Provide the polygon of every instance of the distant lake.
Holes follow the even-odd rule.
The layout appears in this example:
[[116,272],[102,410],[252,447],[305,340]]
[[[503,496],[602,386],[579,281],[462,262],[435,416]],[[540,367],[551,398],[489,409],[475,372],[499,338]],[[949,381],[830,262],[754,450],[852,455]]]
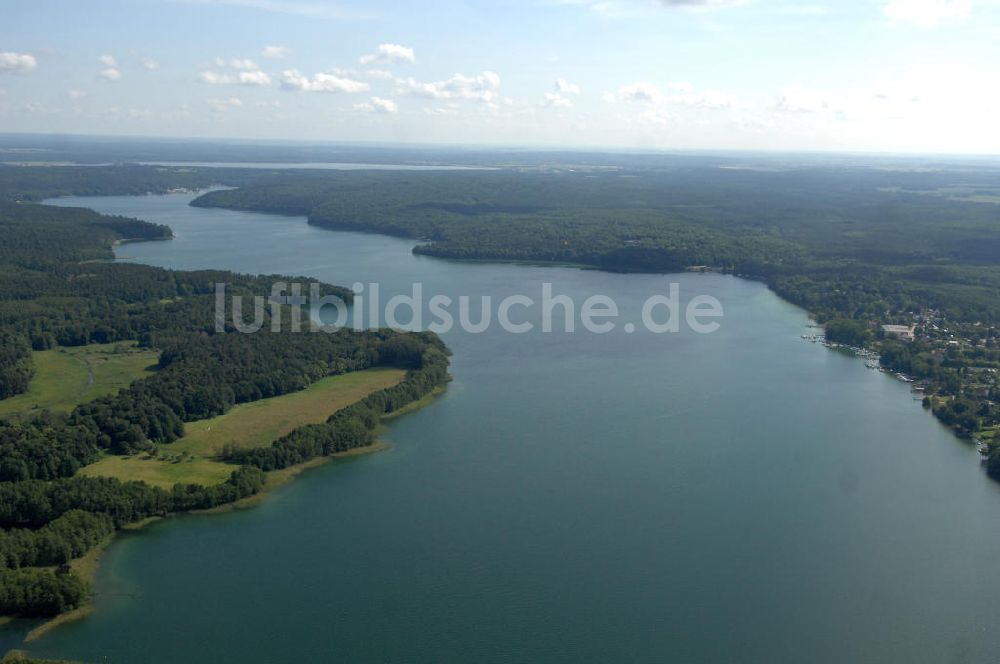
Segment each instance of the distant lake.
[[[242,272],[299,274],[341,284],[378,281],[385,298],[422,281],[425,292],[459,296],[536,294],[547,280],[556,294],[613,296],[622,310],[636,311],[644,299],[677,281],[683,298],[711,294],[726,307],[721,329],[713,334],[605,334],[450,332],[454,381],[433,405],[388,424],[389,451],[310,470],[254,509],[223,515],[175,517],[115,540],[98,573],[94,614],[48,634],[29,648],[38,655],[91,661],[160,663],[275,662],[639,662],[800,664],[988,662],[1000,656],[1000,634],[992,622],[1000,590],[1000,488],[982,473],[975,450],[938,425],[900,381],[867,369],[861,361],[802,339],[808,316],[757,283],[715,274],[627,275],[563,268],[450,262],[412,255],[410,240],[313,228],[303,218],[192,208],[190,195],[66,198],[54,202],[171,225],[175,241],[123,245],[117,251],[143,263],[181,269],[216,268]],[[27,625],[5,626],[5,644]]]
[[200,162],[178,161],[146,161],[137,163],[149,166],[159,166],[213,168],[291,169],[346,170],[385,170],[408,171],[486,170],[497,170],[489,167],[422,164],[390,164],[368,163],[326,162],[297,162],[293,163],[277,162]]

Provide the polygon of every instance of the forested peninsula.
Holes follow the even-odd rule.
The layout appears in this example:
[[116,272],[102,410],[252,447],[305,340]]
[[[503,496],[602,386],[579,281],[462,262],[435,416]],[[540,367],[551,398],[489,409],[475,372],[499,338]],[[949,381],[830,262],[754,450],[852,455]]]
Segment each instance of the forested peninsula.
[[[88,584],[73,570],[72,562],[106,541],[117,530],[153,517],[232,503],[262,491],[270,472],[372,444],[380,418],[431,393],[448,380],[448,350],[434,334],[374,330],[308,334],[270,331],[267,323],[259,334],[237,334],[229,323],[222,333],[215,330],[213,284],[227,282],[231,294],[268,296],[273,280],[309,280],[284,276],[251,276],[218,271],[176,271],[113,261],[112,244],[124,240],[169,240],[170,228],[134,219],[105,216],[86,209],[54,207],[30,202],[59,194],[133,194],[217,184],[224,175],[199,171],[140,167],[0,168],[0,398],[26,393],[39,372],[36,359],[61,349],[100,347],[110,356],[151,352],[156,364],[122,389],[79,404],[65,412],[32,407],[0,417],[0,616],[49,617],[77,607],[88,600]],[[247,450],[237,439],[217,450],[212,464],[231,464],[227,480],[212,484],[181,481],[167,487],[110,476],[91,476],[80,471],[103,459],[146,457],[150,464],[177,464],[189,459],[170,456],[171,444],[185,436],[185,424],[223,415],[239,405],[296,393],[332,377],[391,367],[401,376],[381,389],[371,388],[323,421],[302,425],[267,443]],[[350,300],[351,291],[323,283],[320,291]],[[278,315],[291,316],[291,309],[281,306]]]

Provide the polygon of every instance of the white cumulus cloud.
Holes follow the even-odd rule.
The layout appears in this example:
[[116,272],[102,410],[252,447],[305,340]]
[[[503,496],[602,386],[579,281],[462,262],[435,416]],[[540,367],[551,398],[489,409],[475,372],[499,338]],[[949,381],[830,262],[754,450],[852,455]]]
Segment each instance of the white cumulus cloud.
[[282,71],[282,87],[287,90],[298,90],[312,92],[347,93],[354,93],[366,91],[371,87],[364,82],[327,73],[318,73],[311,78],[294,69]]
[[235,84],[249,86],[267,86],[271,84],[271,79],[268,74],[260,70],[253,71],[240,71],[233,74],[222,73],[210,71],[204,71],[199,74],[198,80],[204,83],[212,85],[231,85]]
[[101,70],[98,74],[99,77],[105,80],[110,81],[119,81],[122,77],[121,71],[114,67],[108,67],[108,68]]
[[140,61],[141,64],[145,69],[150,71],[158,69],[160,65],[157,61],[150,58],[143,57]]
[[117,62],[115,58],[111,55],[105,54],[106,55],[101,55],[98,59],[99,62],[106,67],[112,68],[117,67]]
[[373,113],[379,113],[392,114],[398,111],[397,103],[393,100],[376,96],[372,96],[368,102],[359,103],[354,105],[355,110]]
[[399,88],[403,91],[418,96],[434,99],[463,99],[490,102],[495,101],[497,92],[500,86],[500,76],[493,71],[485,71],[475,76],[468,76],[461,74],[456,74],[448,79],[435,82],[420,82],[412,78],[398,81]]
[[34,56],[26,53],[6,52],[0,52],[0,72],[20,72],[34,70],[37,66],[37,62]]
[[230,62],[231,67],[238,70],[255,70],[259,68],[256,63],[249,59],[234,58]]
[[384,43],[377,46],[374,53],[362,56],[359,60],[361,64],[369,64],[378,62],[395,64],[406,63],[411,63],[415,61],[414,49],[397,44],[388,43]]
[[253,71],[243,71],[238,73],[238,83],[242,85],[255,86],[267,86],[271,84],[271,79],[269,75],[264,72],[259,70]]

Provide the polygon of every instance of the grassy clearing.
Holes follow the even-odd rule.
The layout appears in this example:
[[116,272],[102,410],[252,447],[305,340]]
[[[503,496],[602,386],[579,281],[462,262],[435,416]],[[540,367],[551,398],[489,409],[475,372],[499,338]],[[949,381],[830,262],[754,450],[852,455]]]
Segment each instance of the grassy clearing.
[[218,484],[226,480],[236,467],[210,458],[198,457],[170,457],[169,453],[156,455],[140,454],[129,456],[105,455],[98,461],[79,470],[79,475],[114,477],[124,481],[139,480],[168,489],[177,483],[192,483],[206,485]]
[[220,450],[225,443],[236,443],[244,447],[262,447],[302,425],[323,422],[334,412],[359,400],[371,393],[395,385],[403,379],[405,372],[399,369],[372,369],[323,379],[299,392],[236,406],[224,415],[186,424],[184,437],[168,445],[162,445],[155,454],[142,454],[126,457],[108,455],[97,462],[81,469],[80,474],[95,476],[110,476],[125,480],[143,480],[150,484],[168,488],[179,482],[214,484],[224,481],[233,470],[233,466],[216,460]]
[[158,352],[138,349],[133,341],[77,347],[64,347],[32,353],[37,370],[26,393],[0,401],[0,417],[30,412],[39,409],[68,412],[78,405],[115,392],[137,379],[148,376],[158,360]]

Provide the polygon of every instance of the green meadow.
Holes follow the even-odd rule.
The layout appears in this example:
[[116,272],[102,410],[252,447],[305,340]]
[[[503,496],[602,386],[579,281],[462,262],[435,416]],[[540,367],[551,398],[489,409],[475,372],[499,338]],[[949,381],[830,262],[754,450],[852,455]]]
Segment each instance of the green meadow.
[[8,416],[40,409],[68,412],[78,405],[115,392],[137,379],[147,376],[156,365],[158,358],[158,351],[139,349],[133,341],[75,347],[61,347],[32,353],[36,369],[26,393],[0,401],[0,417]]
[[186,424],[184,436],[175,442],[159,446],[155,453],[142,453],[131,456],[108,455],[78,471],[83,475],[116,477],[122,480],[143,480],[150,484],[167,488],[178,482],[203,484],[207,485],[224,481],[236,467],[217,460],[221,447],[228,443],[236,443],[245,448],[265,446],[299,426],[323,422],[332,414],[376,391],[395,385],[403,379],[405,371],[399,369],[381,368],[327,377],[298,392],[235,406],[223,415]]

